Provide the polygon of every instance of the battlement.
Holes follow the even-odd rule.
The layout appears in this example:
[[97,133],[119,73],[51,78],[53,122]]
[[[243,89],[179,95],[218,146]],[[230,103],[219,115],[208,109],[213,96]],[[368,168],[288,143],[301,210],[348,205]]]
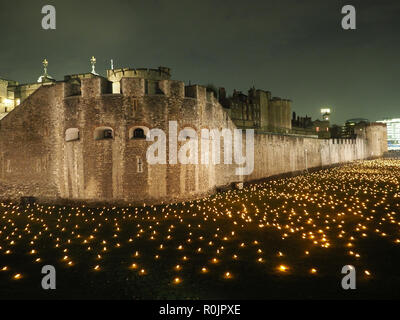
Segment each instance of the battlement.
[[387,126],[387,124],[386,123],[372,122],[368,124],[367,127],[369,126],[372,127],[381,127],[386,128]]
[[204,99],[202,100],[206,99],[206,89],[204,86],[194,85],[190,85],[185,87],[185,96],[189,98],[200,99],[198,100]]
[[125,95],[126,96],[143,97],[145,94],[145,79],[137,78],[122,78],[120,84],[121,82],[121,94]]
[[78,74],[68,75],[64,76],[64,81],[69,82],[73,82],[78,83],[83,79],[90,79],[95,78],[100,76],[92,73],[80,73],[82,74]]
[[105,78],[98,76],[94,78],[87,78],[81,79],[81,87],[82,97],[87,97],[100,96],[103,94],[108,94],[112,93],[112,84]]
[[17,86],[20,84],[17,81],[4,79],[0,78],[0,87],[8,87]]
[[183,82],[179,81],[167,80],[163,80],[158,83],[160,89],[166,96],[171,97],[184,98],[185,96],[185,86]]
[[257,90],[256,91],[256,95],[263,98],[264,99],[271,100],[271,92],[269,91],[259,89]]
[[269,101],[278,102],[291,102],[293,101],[289,99],[285,99],[278,97],[273,97],[269,99],[271,100]]
[[[87,98],[92,97],[96,97],[107,94],[118,94],[138,98],[154,95],[159,95],[167,97],[179,98],[183,99],[190,98],[206,102],[213,103],[218,102],[213,92],[207,91],[206,87],[198,85],[193,85],[185,86],[184,82],[173,80],[165,80],[155,81],[150,84],[145,78],[135,78],[127,77],[121,78],[119,83],[120,87],[119,91],[115,92],[113,88],[113,83],[104,77],[98,76],[83,78],[81,77],[67,76],[68,81],[64,81],[64,97],[81,96]],[[79,79],[79,81],[71,81],[71,79]]]
[[107,77],[109,81],[115,82],[119,82],[123,78],[127,77],[128,78],[140,78],[148,80],[156,81],[163,80],[167,80],[171,78],[171,69],[166,67],[159,67],[158,69],[140,68],[134,69],[136,68],[123,68],[117,69],[107,70]]
[[127,96],[142,97],[146,95],[155,95],[153,94],[163,95],[167,97],[185,98],[185,87],[183,82],[179,81],[170,80],[166,80],[156,81],[150,84],[147,79],[141,78],[133,78],[125,77],[120,80],[121,92],[122,95]]

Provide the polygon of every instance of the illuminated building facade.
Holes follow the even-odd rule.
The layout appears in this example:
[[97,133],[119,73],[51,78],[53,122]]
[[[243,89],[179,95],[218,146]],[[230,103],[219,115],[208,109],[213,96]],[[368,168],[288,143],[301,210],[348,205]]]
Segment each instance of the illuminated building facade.
[[393,119],[388,119],[381,121],[377,121],[381,123],[385,123],[387,126],[388,147],[389,150],[400,150],[400,118],[397,118]]
[[15,108],[15,107],[19,105],[43,85],[47,85],[55,83],[55,81],[52,77],[47,74],[48,61],[45,59],[43,62],[44,71],[43,75],[39,77],[38,81],[36,83],[24,84],[20,84],[16,81],[4,79],[0,78],[0,120],[2,119]]
[[331,113],[331,109],[329,108],[323,108],[322,110],[321,108],[321,113],[323,121],[329,121],[330,119]]

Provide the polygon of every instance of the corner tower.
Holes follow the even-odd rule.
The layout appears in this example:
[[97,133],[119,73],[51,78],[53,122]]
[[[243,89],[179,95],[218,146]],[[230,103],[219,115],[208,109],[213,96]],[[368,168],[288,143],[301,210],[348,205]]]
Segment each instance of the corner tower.
[[113,69],[107,70],[107,79],[113,83],[113,93],[121,93],[121,85],[120,83],[122,78],[140,78],[145,80],[145,94],[157,94],[159,89],[158,86],[158,81],[171,79],[171,69],[166,67],[160,67],[157,69],[153,69],[141,68],[137,69],[133,68],[127,68]]

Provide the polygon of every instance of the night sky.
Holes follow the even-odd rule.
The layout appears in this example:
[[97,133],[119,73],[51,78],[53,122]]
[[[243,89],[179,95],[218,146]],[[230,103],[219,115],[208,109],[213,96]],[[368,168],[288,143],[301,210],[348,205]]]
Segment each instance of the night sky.
[[[144,1],[122,0],[60,0],[56,1],[20,0],[7,1],[0,0],[1,49],[0,54],[0,78],[13,79],[22,83],[35,82],[42,72],[41,61],[46,57],[49,61],[49,74],[61,81],[66,74],[90,72],[89,58],[93,55],[98,59],[96,70],[104,76],[112,58],[116,67],[143,67],[156,68],[161,65],[172,68],[173,79],[200,84],[212,83],[217,86],[224,86],[230,94],[233,89],[247,91],[251,86],[270,91],[276,96],[293,100],[293,110],[302,115],[310,115],[317,119],[321,107],[328,105],[333,109],[332,121],[339,124],[350,118],[363,117],[374,120],[390,117],[400,117],[400,2],[380,0],[345,1],[321,0],[266,0],[262,1],[248,0],[206,0],[200,1],[148,0]],[[41,8],[48,3],[57,8],[57,30],[47,32],[41,28]],[[344,31],[341,27],[341,7],[347,4],[353,4],[357,10],[357,30]]]

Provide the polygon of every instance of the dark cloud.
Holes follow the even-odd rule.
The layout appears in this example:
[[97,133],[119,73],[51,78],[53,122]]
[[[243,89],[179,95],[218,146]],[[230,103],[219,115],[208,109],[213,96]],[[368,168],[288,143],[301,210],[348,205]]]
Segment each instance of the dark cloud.
[[[41,73],[41,62],[45,57],[50,61],[49,72],[59,80],[66,74],[90,71],[89,58],[94,54],[98,60],[97,70],[104,72],[113,57],[116,67],[156,67],[163,65],[173,68],[173,78],[203,84],[211,82],[219,86],[224,86],[230,91],[235,88],[244,91],[253,85],[259,88],[272,91],[273,95],[289,98],[294,101],[293,108],[299,113],[317,117],[320,106],[331,105],[334,112],[333,120],[340,123],[351,117],[364,117],[375,120],[387,117],[400,117],[399,99],[399,57],[400,5],[399,1],[358,0],[350,2],[357,8],[357,31],[343,31],[340,26],[342,6],[349,3],[343,1],[295,0],[264,1],[212,0],[196,1],[152,0],[144,1],[122,0],[58,0],[50,1],[14,0],[0,3],[0,25],[2,32],[0,56],[0,77],[11,78],[23,82],[34,82]],[[57,31],[45,31],[41,29],[41,7],[46,4],[54,4],[57,10]]]

